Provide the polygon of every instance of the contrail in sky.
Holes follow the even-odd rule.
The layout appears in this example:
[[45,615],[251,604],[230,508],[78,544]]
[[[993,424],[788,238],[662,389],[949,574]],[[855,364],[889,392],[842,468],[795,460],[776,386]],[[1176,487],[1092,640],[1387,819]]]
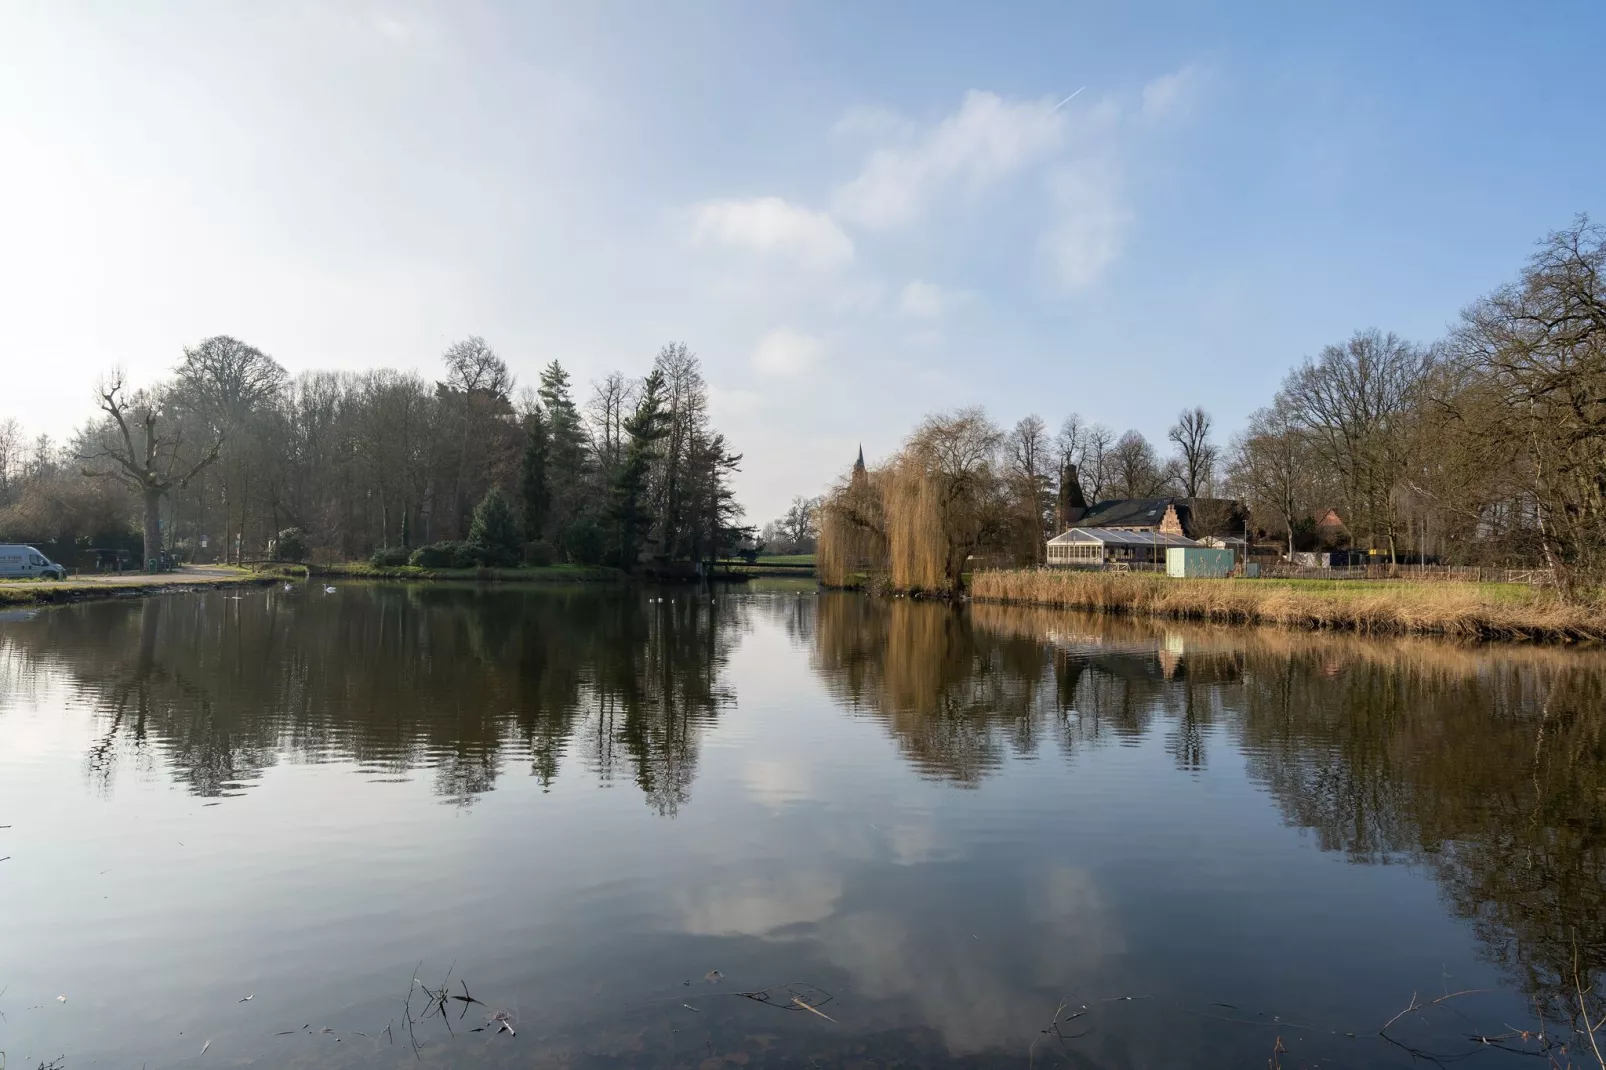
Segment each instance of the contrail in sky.
[[1067,103],[1075,97],[1087,87],[1084,86],[1079,88],[1071,94],[1059,102],[1051,111],[1051,113],[1056,112]]

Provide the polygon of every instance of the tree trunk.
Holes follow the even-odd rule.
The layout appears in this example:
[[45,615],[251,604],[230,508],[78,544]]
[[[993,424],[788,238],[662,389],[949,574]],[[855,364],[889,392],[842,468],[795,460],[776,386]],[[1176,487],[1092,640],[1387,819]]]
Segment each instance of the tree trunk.
[[161,490],[147,488],[143,492],[143,548],[144,567],[148,572],[153,570],[152,561],[161,554],[160,509],[162,496]]
[[240,496],[240,522],[238,530],[238,538],[236,546],[236,564],[243,564],[243,553],[244,537],[247,528],[250,497],[249,484],[249,474],[243,478]]

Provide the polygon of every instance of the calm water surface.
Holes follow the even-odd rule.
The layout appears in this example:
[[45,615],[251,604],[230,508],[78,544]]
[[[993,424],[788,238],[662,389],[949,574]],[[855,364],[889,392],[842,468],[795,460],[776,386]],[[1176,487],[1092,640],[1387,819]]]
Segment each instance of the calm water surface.
[[[0,1002],[0,1049],[10,1070],[56,1058],[76,1067],[1256,1066],[1309,1066],[1412,1065],[1412,1050],[1494,1066],[1544,1065],[1468,1039],[1552,1021],[1584,979],[1606,973],[1606,664],[1595,652],[1463,648],[1265,632],[1152,627],[982,606],[963,609],[759,584],[729,592],[361,586],[201,594],[7,614],[0,624],[0,826]],[[1377,1029],[1410,1001],[1475,991]],[[453,995],[444,1021],[422,992],[449,976]]]

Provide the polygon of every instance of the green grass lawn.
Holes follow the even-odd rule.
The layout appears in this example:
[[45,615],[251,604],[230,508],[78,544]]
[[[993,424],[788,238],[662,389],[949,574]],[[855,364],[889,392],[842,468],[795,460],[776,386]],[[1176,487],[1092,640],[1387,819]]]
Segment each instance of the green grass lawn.
[[816,564],[815,554],[797,554],[795,555],[759,555],[751,566],[739,558],[730,558],[719,562],[720,567],[738,573],[750,575],[789,575],[810,576]]

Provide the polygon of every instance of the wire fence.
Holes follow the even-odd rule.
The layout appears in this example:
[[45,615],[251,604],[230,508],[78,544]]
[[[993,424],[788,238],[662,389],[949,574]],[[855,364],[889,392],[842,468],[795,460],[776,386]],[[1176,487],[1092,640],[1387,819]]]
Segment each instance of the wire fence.
[[1555,582],[1553,570],[1541,568],[1514,569],[1510,568],[1424,564],[1375,564],[1325,567],[1301,565],[1279,561],[1259,564],[1261,578],[1347,580],[1403,580],[1417,582],[1501,583],[1520,584],[1538,587],[1553,586]]
[[[1278,561],[1252,560],[1251,564],[1257,571],[1250,578],[1346,581],[1379,581],[1485,583],[1517,584],[1538,587],[1555,586],[1554,572],[1549,569],[1410,564],[1380,564],[1345,566],[1315,566]],[[1123,561],[1080,566],[1092,571],[1147,573],[1167,573],[1165,562]],[[1232,572],[1232,578],[1244,578],[1242,561]]]

